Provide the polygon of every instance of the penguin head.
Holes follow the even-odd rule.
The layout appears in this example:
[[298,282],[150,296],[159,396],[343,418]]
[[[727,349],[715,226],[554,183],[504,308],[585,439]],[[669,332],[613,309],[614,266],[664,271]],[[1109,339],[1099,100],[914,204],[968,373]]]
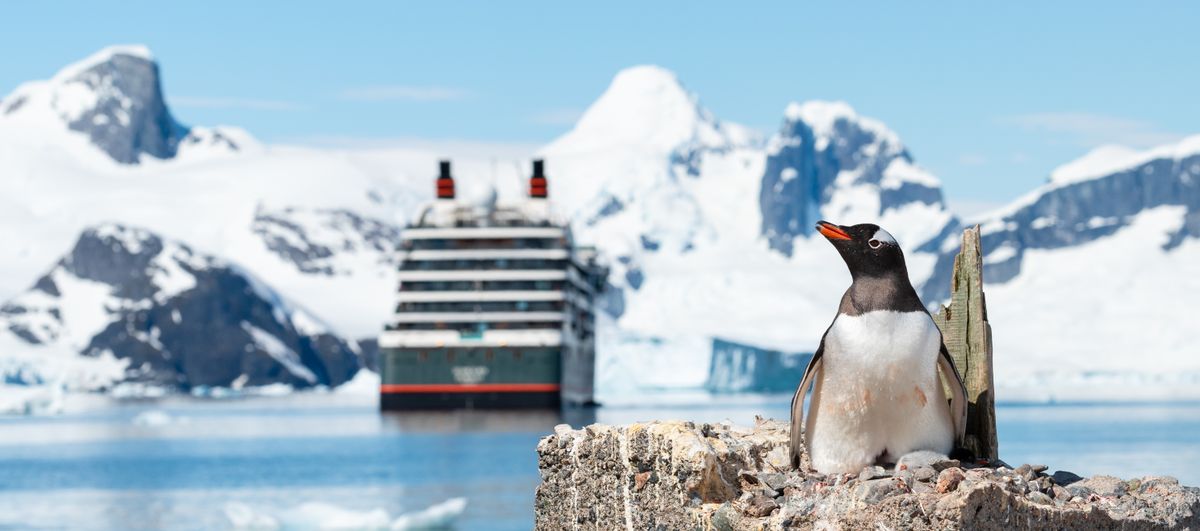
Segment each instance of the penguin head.
[[899,274],[907,278],[907,272],[902,250],[894,238],[885,230],[874,224],[861,224],[850,226],[842,226],[820,220],[816,225],[816,230],[829,240],[842,257],[854,278],[863,277],[886,277]]

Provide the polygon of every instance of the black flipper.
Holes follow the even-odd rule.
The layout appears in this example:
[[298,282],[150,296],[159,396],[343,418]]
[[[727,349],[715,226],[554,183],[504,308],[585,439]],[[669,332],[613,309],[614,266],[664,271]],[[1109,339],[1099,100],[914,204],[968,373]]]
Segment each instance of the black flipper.
[[821,372],[823,357],[825,337],[832,326],[832,322],[823,335],[819,345],[808,365],[793,398],[791,406],[790,431],[790,455],[793,468],[799,469],[804,442],[803,435],[805,427],[803,404],[809,387],[813,385]]
[[938,368],[945,379],[946,378],[952,394],[950,401],[951,417],[955,430],[955,446],[963,446],[965,437],[967,410],[966,388],[963,379],[945,345],[943,340],[940,347]]

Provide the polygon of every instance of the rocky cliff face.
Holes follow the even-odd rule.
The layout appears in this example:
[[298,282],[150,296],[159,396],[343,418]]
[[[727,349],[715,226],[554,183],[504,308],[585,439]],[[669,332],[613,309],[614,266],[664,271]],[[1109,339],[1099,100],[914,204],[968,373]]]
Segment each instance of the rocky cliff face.
[[315,209],[299,207],[268,209],[260,206],[255,213],[252,229],[270,251],[303,273],[333,276],[346,276],[361,272],[355,270],[355,260],[384,265],[394,265],[400,240],[401,227],[344,209]]
[[83,60],[66,67],[49,80],[25,83],[0,102],[0,125],[7,121],[17,127],[62,128],[82,135],[94,146],[120,164],[138,164],[143,156],[165,159],[174,158],[183,145],[200,146],[210,150],[237,151],[248,138],[241,132],[202,128],[191,129],[177,122],[165,102],[158,65],[147,48],[140,46],[113,46],[102,50]]
[[914,251],[930,240],[953,231],[953,219],[945,207],[939,181],[917,165],[897,135],[881,123],[858,115],[846,103],[811,101],[788,106],[782,128],[769,147],[759,198],[762,220],[761,232],[772,248],[790,256],[795,238],[812,234],[815,222],[823,218],[851,225],[873,219],[893,233],[909,249]]
[[[105,388],[120,382],[136,382],[185,391],[201,387],[226,387],[235,389],[279,383],[300,387],[337,385],[351,378],[361,365],[356,346],[343,341],[307,312],[292,305],[260,281],[235,266],[144,230],[111,224],[89,228],[81,234],[73,249],[28,291],[0,307],[0,328],[35,349],[73,351],[90,358],[114,358],[123,363],[124,370],[107,381],[62,382],[69,387]],[[24,380],[24,375],[69,378],[47,369],[24,371],[19,367],[0,367],[8,379]]]
[[1125,481],[1103,475],[1084,480],[1068,472],[1044,473],[1045,467],[1024,465],[1016,469],[976,467],[929,456],[904,462],[897,470],[870,466],[857,476],[828,477],[789,469],[786,424],[762,420],[752,428],[684,422],[655,422],[625,426],[592,425],[577,431],[563,425],[537,445],[542,482],[536,494],[536,529],[693,529],[744,530],[779,529],[998,529],[1184,529],[1200,527],[1200,489],[1183,487],[1173,478],[1151,477]]

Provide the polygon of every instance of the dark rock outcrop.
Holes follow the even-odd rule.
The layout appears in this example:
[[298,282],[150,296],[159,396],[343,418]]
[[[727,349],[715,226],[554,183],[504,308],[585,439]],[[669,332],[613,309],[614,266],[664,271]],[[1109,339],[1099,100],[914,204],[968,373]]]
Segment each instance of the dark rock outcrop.
[[388,263],[394,263],[400,240],[400,228],[392,224],[367,217],[345,209],[313,209],[294,207],[271,210],[260,207],[256,212],[252,227],[253,232],[262,239],[268,249],[304,273],[332,276],[351,274],[348,270],[337,268],[337,256],[343,254],[368,253],[377,255],[376,260]]
[[[892,133],[876,123],[857,117],[845,104],[818,102],[790,106],[779,134],[772,142],[761,183],[759,204],[762,216],[762,234],[773,249],[790,256],[795,237],[812,234],[815,222],[822,218],[822,207],[830,203],[834,195],[851,187],[866,186],[879,198],[879,208],[875,215],[913,203],[944,206],[941,188],[931,182],[904,178],[904,173],[912,169],[913,159],[907,150]],[[806,119],[806,107],[814,114],[834,115],[827,124],[815,124]],[[841,220],[853,224],[868,220]]]
[[[241,269],[144,230],[109,224],[85,230],[72,250],[29,291],[0,307],[0,324],[28,343],[40,345],[56,344],[68,338],[87,341],[80,354],[91,356],[111,355],[128,362],[123,381],[149,384],[187,391],[201,386],[238,388],[280,383],[302,388],[317,385],[335,386],[348,380],[363,366],[357,347],[334,335],[304,310],[292,306],[270,288]],[[100,316],[98,323],[73,321],[63,317],[67,310]]]
[[97,95],[94,105],[80,113],[67,124],[70,129],[86,134],[95,145],[117,161],[126,164],[137,164],[142,154],[164,159],[175,155],[180,140],[187,135],[187,128],[175,121],[164,101],[158,66],[152,59],[143,56],[117,52],[104,61],[83,70],[64,82],[80,84]]

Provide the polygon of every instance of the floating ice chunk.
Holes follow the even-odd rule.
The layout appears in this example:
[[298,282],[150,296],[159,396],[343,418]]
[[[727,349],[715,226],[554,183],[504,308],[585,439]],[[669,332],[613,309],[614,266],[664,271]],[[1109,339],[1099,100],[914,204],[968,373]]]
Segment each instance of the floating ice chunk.
[[467,499],[461,498],[453,498],[431,506],[423,510],[402,515],[392,522],[391,527],[392,531],[442,528],[451,526],[455,520],[463,514],[467,505]]
[[173,424],[184,423],[186,419],[174,417],[162,410],[149,410],[140,413],[133,418],[132,423],[139,426],[158,427]]
[[278,521],[268,515],[257,512],[247,505],[240,502],[230,502],[225,505],[224,511],[226,516],[230,521],[234,529],[242,529],[277,530],[281,527]]
[[307,502],[295,508],[280,518],[285,529],[387,529],[390,519],[386,510],[378,509],[362,512],[354,511],[324,502]]
[[355,395],[369,395],[373,396],[379,394],[380,377],[377,373],[365,368],[358,370],[354,377],[340,385],[336,388],[336,392],[340,394]]
[[256,510],[242,502],[231,502],[225,505],[224,512],[234,529],[287,530],[315,530],[338,529],[406,531],[411,530],[449,528],[466,509],[467,503],[466,498],[453,498],[418,511],[403,514],[393,520],[385,509],[358,511],[323,502],[307,502],[275,516]]
[[11,385],[0,383],[0,415],[6,414],[15,415],[42,415],[63,413],[63,393],[61,387],[54,385]]

